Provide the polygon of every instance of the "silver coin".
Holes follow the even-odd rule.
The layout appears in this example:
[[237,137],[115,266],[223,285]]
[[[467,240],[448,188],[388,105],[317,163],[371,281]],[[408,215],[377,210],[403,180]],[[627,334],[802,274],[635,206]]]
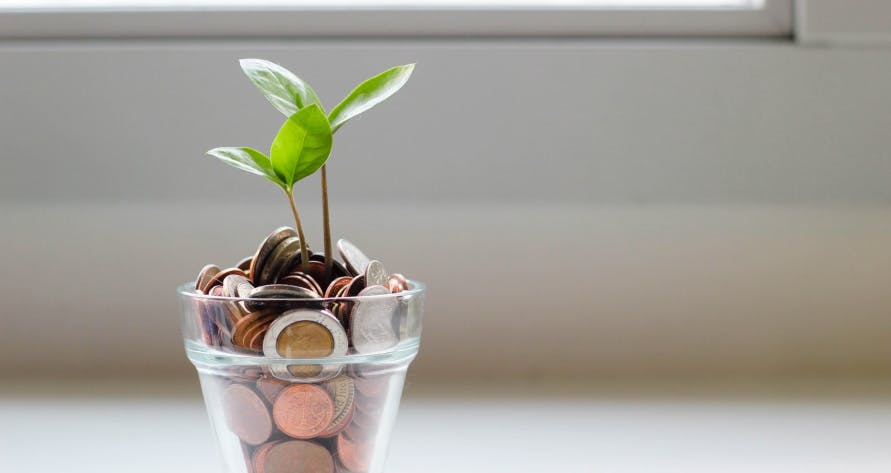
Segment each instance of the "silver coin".
[[[358,353],[370,353],[383,351],[396,345],[399,340],[394,324],[394,315],[398,302],[395,297],[383,297],[357,301],[350,319],[350,325],[353,345]],[[384,286],[377,285],[365,287],[358,295],[359,297],[370,296],[381,296],[391,294]]]
[[320,296],[313,291],[301,287],[281,284],[268,284],[270,285],[259,286],[251,290],[248,296],[251,299],[266,299],[264,300],[252,300],[246,301],[247,308],[251,310],[258,310],[265,307],[282,306],[282,302],[276,303],[276,299],[318,299]]
[[[332,352],[327,356],[343,356],[347,354],[349,342],[346,332],[335,317],[328,310],[295,309],[284,313],[271,324],[263,340],[263,352],[265,356],[274,357],[281,357],[277,349],[278,339],[284,330],[291,325],[300,322],[313,322],[322,326],[332,335],[333,343]],[[270,365],[270,372],[276,377],[283,380],[307,382],[316,382],[330,379],[339,375],[342,369],[342,365],[333,364],[329,365],[321,365],[318,374],[303,376],[295,374],[291,366],[301,366],[294,364],[279,364]]]
[[369,263],[370,259],[360,250],[356,246],[344,239],[340,239],[337,243],[338,250],[346,264],[348,268],[354,276],[357,275],[364,274]]
[[386,286],[389,275],[381,262],[377,260],[372,260],[367,265],[365,273],[365,278],[366,286],[374,286],[378,285],[382,286]]
[[239,287],[246,284],[251,286],[252,289],[253,286],[246,277],[238,274],[232,274],[223,279],[223,295],[227,297],[241,297],[239,294]]
[[279,298],[292,299],[314,299],[319,298],[318,294],[313,291],[297,286],[278,284],[270,284],[268,285],[260,286],[253,289],[249,294],[249,298],[266,299],[275,299]]

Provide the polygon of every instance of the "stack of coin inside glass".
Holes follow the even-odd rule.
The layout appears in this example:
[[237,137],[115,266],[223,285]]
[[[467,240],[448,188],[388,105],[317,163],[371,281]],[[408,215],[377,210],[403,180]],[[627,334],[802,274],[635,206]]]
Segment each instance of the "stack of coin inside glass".
[[200,271],[195,291],[215,297],[197,300],[197,321],[205,344],[220,351],[282,359],[316,359],[305,364],[270,363],[256,368],[245,367],[224,376],[218,391],[228,428],[242,443],[247,471],[255,473],[332,472],[343,471],[358,473],[368,471],[375,447],[374,440],[390,388],[390,378],[386,371],[317,361],[324,358],[385,351],[397,345],[406,335],[405,307],[395,297],[372,297],[359,301],[339,298],[383,296],[408,290],[409,282],[399,274],[388,274],[381,262],[371,259],[345,239],[336,244],[344,263],[332,259],[327,268],[324,255],[312,254],[304,265],[296,231],[282,226],[263,240],[256,252],[228,270],[209,264]]

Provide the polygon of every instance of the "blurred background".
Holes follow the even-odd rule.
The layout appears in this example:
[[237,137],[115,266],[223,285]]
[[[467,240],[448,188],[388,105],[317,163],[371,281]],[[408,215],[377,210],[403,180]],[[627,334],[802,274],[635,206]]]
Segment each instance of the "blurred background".
[[[891,317],[891,132],[891,6],[881,0],[568,0],[564,1],[374,0],[303,1],[161,0],[94,1],[0,0],[0,245],[6,270],[0,288],[1,413],[14,426],[112,405],[126,418],[154,427],[137,435],[96,413],[71,425],[93,425],[97,438],[124,431],[145,446],[174,429],[163,449],[190,448],[196,455],[157,455],[129,468],[214,470],[212,440],[201,407],[196,377],[182,350],[175,288],[209,262],[228,267],[249,254],[273,228],[291,222],[286,201],[274,187],[203,156],[216,146],[268,147],[281,119],[241,74],[236,60],[253,56],[281,63],[311,83],[329,108],[364,78],[396,64],[418,63],[404,90],[338,133],[328,172],[335,237],[347,237],[388,267],[429,284],[421,354],[410,369],[406,401],[391,453],[392,470],[539,471],[552,466],[545,454],[599,471],[889,471],[891,457],[880,440],[891,434]],[[318,180],[308,178],[296,191],[310,241],[322,246]],[[13,465],[37,451],[38,426],[0,432]],[[98,462],[110,470],[131,461],[123,452]],[[540,450],[494,454],[534,440]],[[541,429],[567,431],[570,438],[543,440]],[[425,465],[424,455],[441,453],[443,464]],[[50,471],[53,460],[46,458],[34,471]],[[444,454],[456,447],[467,453],[457,459]],[[90,464],[81,448],[68,453]]]

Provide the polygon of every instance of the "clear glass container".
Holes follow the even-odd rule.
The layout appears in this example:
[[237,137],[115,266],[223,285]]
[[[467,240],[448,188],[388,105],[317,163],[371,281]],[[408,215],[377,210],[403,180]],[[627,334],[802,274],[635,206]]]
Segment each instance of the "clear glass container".
[[[214,296],[197,293],[192,282],[179,288],[182,311],[182,327],[187,355],[198,371],[204,399],[227,473],[382,473],[391,431],[397,413],[407,368],[418,351],[423,311],[424,285],[410,280],[408,290],[383,295],[314,299],[255,299]],[[287,340],[293,345],[323,347],[302,352],[311,356],[282,356],[289,351],[275,340]],[[235,314],[263,312],[261,316],[239,317]]]

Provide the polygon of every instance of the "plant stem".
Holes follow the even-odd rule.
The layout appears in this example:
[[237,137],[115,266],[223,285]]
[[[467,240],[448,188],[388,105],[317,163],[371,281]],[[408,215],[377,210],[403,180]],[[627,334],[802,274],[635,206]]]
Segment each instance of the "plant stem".
[[303,230],[302,226],[293,196],[293,187],[289,190],[285,190],[285,194],[287,195],[292,212],[295,221],[299,239],[301,255],[301,265],[303,272],[308,272],[309,257]]
[[330,280],[332,275],[333,261],[333,257],[331,240],[330,221],[328,198],[327,178],[326,165],[321,166],[321,183],[322,199],[323,221],[324,243],[325,265],[325,275]]

